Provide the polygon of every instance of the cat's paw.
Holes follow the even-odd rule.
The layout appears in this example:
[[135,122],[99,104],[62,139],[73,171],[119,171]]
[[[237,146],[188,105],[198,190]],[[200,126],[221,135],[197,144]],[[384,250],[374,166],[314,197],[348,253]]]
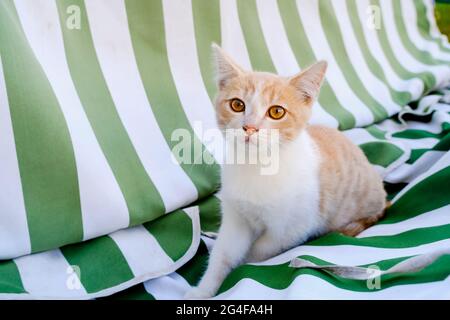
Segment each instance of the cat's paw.
[[214,294],[206,290],[202,289],[198,287],[193,287],[184,295],[184,299],[189,300],[199,300],[211,298]]

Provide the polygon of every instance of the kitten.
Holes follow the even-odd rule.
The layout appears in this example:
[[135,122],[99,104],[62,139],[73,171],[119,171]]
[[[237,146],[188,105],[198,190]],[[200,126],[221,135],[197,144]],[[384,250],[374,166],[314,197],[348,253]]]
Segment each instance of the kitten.
[[213,45],[216,66],[218,93],[215,103],[218,123],[222,130],[237,129],[247,137],[243,143],[251,145],[264,129],[277,129],[279,133],[279,169],[274,175],[261,175],[257,165],[241,164],[224,164],[222,171],[222,187],[220,193],[222,204],[222,221],[217,240],[211,252],[208,268],[198,286],[187,293],[186,298],[207,298],[215,295],[222,282],[230,271],[241,263],[263,261],[310,239],[334,230],[353,237],[380,219],[386,206],[386,196],[381,179],[361,150],[337,130],[320,126],[308,125],[313,103],[318,95],[327,67],[327,62],[321,61],[292,77],[281,77],[270,73],[246,71],[235,63],[219,46]]

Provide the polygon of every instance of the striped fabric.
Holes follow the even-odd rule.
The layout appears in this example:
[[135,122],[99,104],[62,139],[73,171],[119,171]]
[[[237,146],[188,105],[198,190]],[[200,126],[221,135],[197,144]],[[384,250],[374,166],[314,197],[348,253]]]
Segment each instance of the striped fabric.
[[[450,129],[448,91],[442,90],[450,81],[450,45],[436,28],[431,0],[95,0],[1,0],[0,9],[0,260],[0,298],[88,298],[105,296],[143,282],[119,295],[126,297],[178,298],[197,280],[206,258],[205,242],[200,240],[200,229],[209,234],[218,228],[218,199],[213,196],[219,185],[221,149],[202,134],[202,130],[216,127],[212,101],[215,93],[210,60],[210,44],[217,41],[244,67],[290,75],[319,59],[328,60],[329,70],[311,122],[339,128],[362,149],[385,180],[388,191],[398,197],[387,218],[355,240],[331,234],[260,265],[239,267],[223,284],[220,298],[389,297],[398,293],[406,297],[443,297],[449,262],[445,255],[417,274],[405,276],[384,275],[382,290],[368,291],[360,281],[339,278],[319,270],[293,269],[288,266],[290,259],[301,255],[316,263],[356,265],[376,264],[386,269],[409,256],[448,245],[448,190],[446,186]],[[192,146],[216,159],[215,164],[175,164],[171,134],[180,127],[194,133]],[[361,254],[340,254],[351,249]],[[405,289],[413,284],[422,290]]]
[[[48,251],[24,256],[11,260],[0,261],[0,298],[67,299],[80,299],[108,295],[146,280],[158,277],[173,272],[192,258],[199,246],[200,234],[199,205],[181,210],[177,210],[166,217],[138,226],[123,230],[85,242],[71,245]],[[174,231],[176,231],[176,241],[174,241]]]
[[[398,164],[388,169],[375,165],[383,171],[386,186],[393,204],[382,221],[354,238],[335,233],[316,239],[262,263],[242,265],[229,275],[220,289],[217,299],[450,299],[450,189],[448,183],[450,179],[450,89],[445,100],[442,92],[424,98],[414,110],[403,115],[403,122],[396,117],[364,129],[353,129],[345,132],[356,142],[371,139],[377,145],[372,148],[380,156],[371,160],[383,159],[387,162]],[[213,245],[213,240],[203,236],[197,253],[192,260],[173,274],[147,281],[110,297],[117,299],[180,299],[190,287],[198,282],[206,265],[209,250]],[[381,271],[394,268],[409,257],[434,256],[431,261],[413,272],[385,274],[377,281],[350,279],[319,268],[297,269],[289,266],[291,261],[298,257],[317,265],[352,266],[370,267]],[[394,148],[388,149],[380,143],[404,147],[403,153],[408,155],[400,164],[396,159],[400,158]]]

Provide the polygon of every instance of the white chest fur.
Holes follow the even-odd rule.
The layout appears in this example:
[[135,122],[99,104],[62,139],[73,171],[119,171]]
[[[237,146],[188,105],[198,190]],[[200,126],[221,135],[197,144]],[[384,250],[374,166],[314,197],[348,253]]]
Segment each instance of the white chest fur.
[[300,235],[307,237],[320,231],[323,223],[320,219],[319,209],[320,189],[319,171],[320,165],[320,155],[314,142],[305,130],[295,141],[280,148],[279,159],[279,170],[273,175],[262,175],[257,165],[225,165],[222,172],[222,182],[221,197],[223,202],[227,202],[227,206],[233,208],[232,213],[244,218],[256,232],[266,231],[283,238],[296,239]]

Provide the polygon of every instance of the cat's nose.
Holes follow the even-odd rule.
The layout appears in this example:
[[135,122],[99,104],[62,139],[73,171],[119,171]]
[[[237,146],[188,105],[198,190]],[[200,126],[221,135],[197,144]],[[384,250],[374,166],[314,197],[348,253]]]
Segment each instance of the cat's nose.
[[258,132],[259,129],[252,125],[245,125],[244,124],[243,129],[248,135],[252,135],[253,133]]

